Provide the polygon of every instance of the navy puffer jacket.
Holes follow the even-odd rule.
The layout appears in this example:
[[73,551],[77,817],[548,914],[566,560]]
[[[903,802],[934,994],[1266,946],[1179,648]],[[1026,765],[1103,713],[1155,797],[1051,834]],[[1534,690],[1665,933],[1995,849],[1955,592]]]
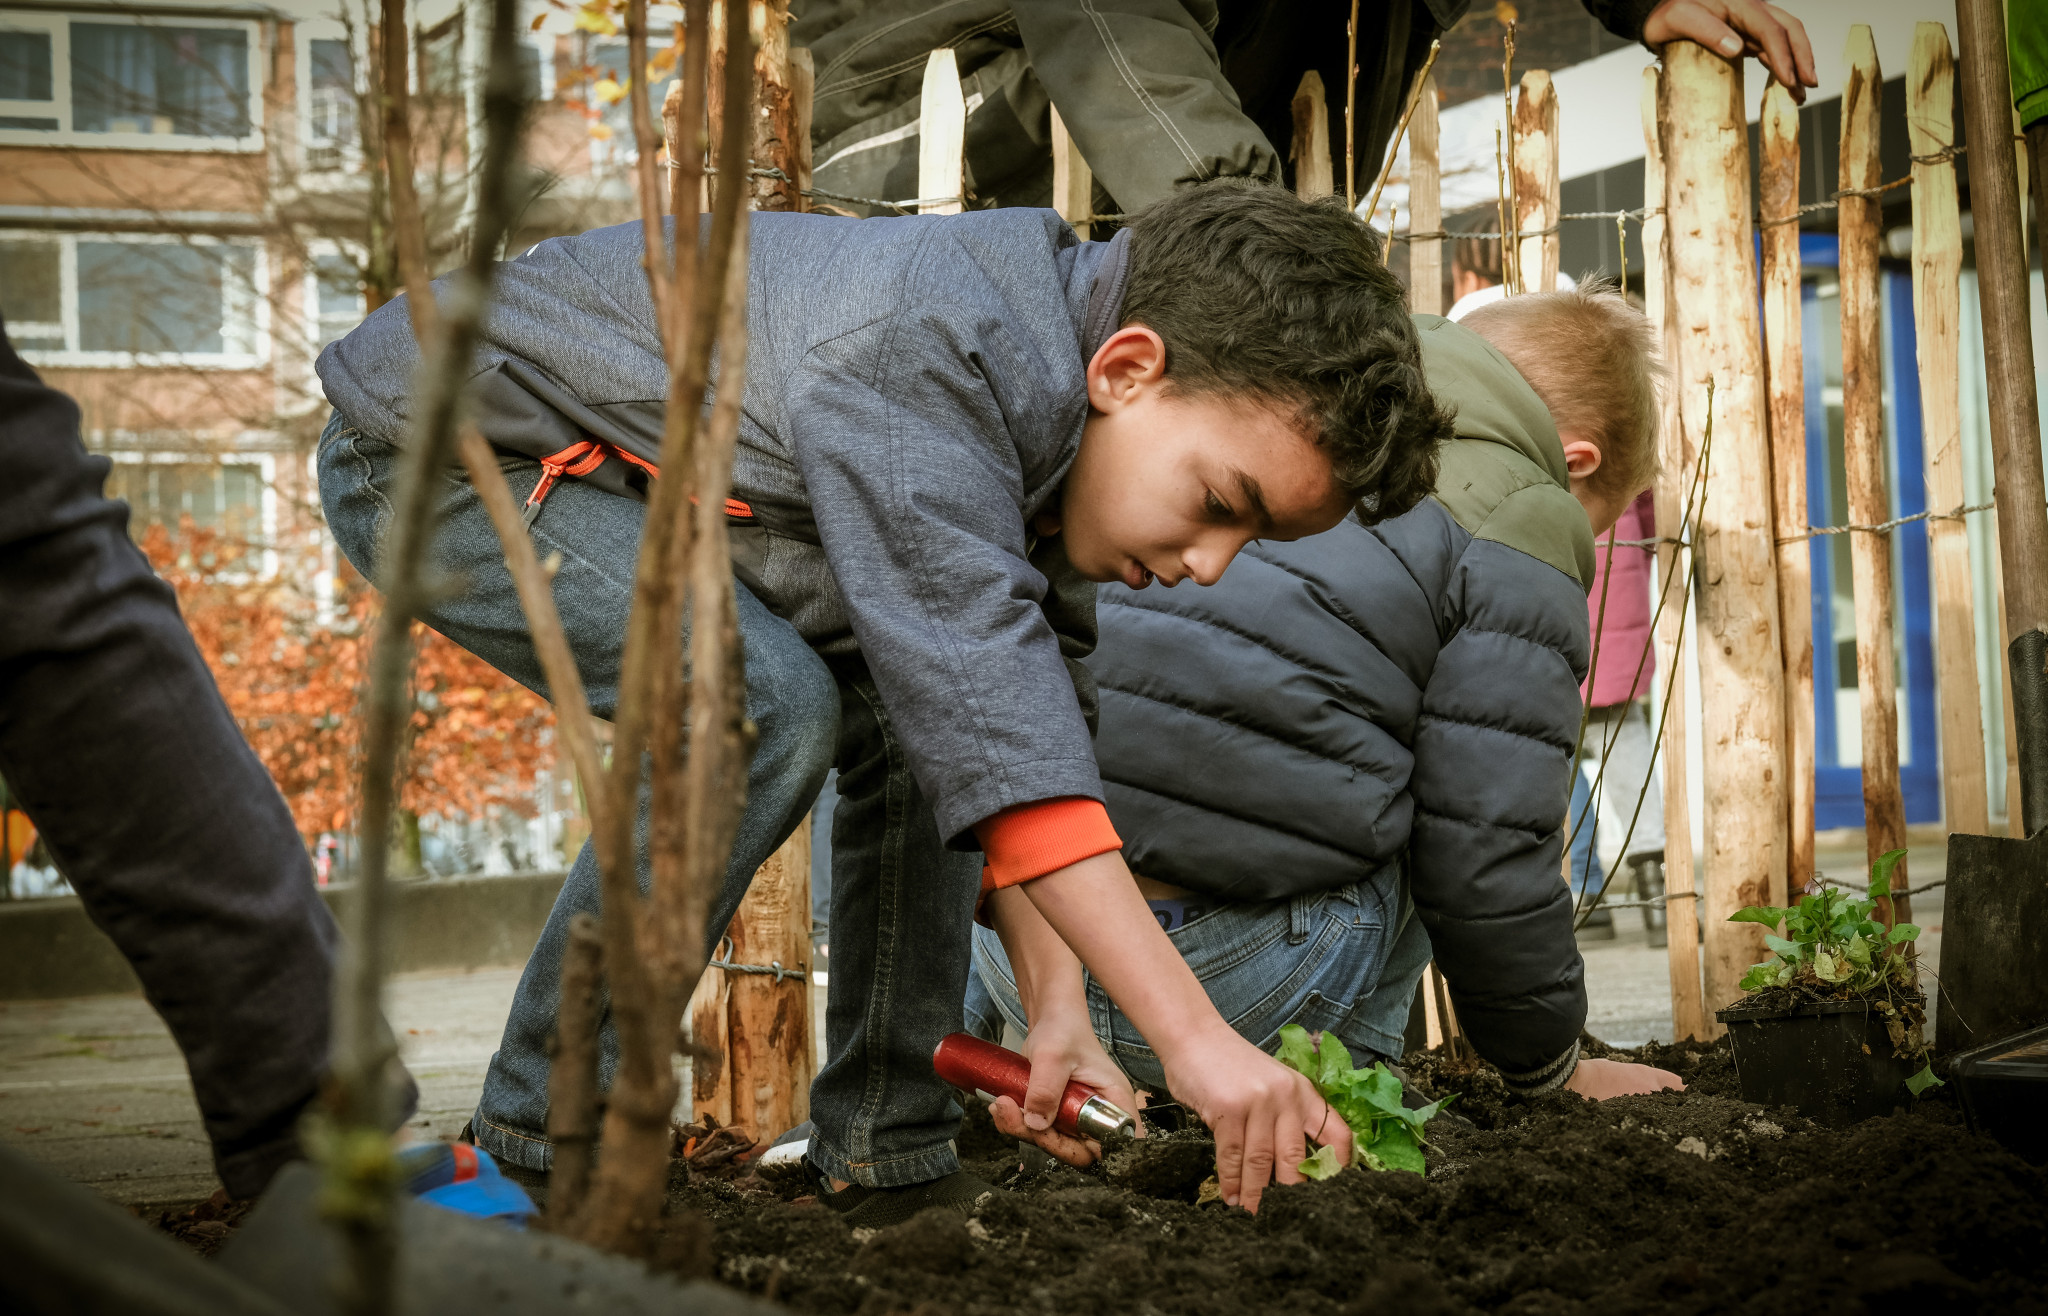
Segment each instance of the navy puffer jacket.
[[1344,885],[1407,857],[1413,897],[1469,1038],[1519,1088],[1548,1088],[1570,1074],[1587,1005],[1561,866],[1562,829],[1589,650],[1586,592],[1594,564],[1590,524],[1569,490],[1561,445],[1547,411],[1520,375],[1477,334],[1434,317],[1418,317],[1426,371],[1437,394],[1458,409],[1458,439],[1445,446],[1436,494],[1405,515],[1368,528],[1353,520],[1305,541],[1252,545],[1213,587],[1134,591],[1114,584],[1098,592],[1099,647],[1089,662],[1101,691],[1098,755],[1109,810],[1135,872],[1230,899],[1266,900]]

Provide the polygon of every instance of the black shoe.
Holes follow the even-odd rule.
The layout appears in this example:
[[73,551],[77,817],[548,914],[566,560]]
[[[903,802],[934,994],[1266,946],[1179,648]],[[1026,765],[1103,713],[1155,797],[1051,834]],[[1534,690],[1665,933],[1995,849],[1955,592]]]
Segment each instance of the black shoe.
[[962,1169],[935,1181],[895,1188],[871,1188],[855,1184],[834,1192],[821,1172],[806,1158],[804,1166],[818,1201],[844,1217],[855,1228],[881,1228],[904,1223],[923,1210],[940,1206],[967,1216],[996,1191],[992,1185]]
[[1596,908],[1587,917],[1576,933],[1577,939],[1581,941],[1602,941],[1615,939],[1616,935],[1612,911],[1604,908]]

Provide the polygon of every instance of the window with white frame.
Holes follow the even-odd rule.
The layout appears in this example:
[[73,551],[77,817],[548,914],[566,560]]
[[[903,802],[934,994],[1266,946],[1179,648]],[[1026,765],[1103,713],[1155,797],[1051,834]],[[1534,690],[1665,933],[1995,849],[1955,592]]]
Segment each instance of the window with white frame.
[[17,10],[0,14],[0,143],[59,144],[154,149],[257,149],[260,118],[258,27],[253,21],[106,13],[49,14]]
[[336,246],[321,243],[310,252],[308,286],[308,323],[315,329],[317,346],[322,348],[344,336],[364,318],[366,304],[359,261]]
[[44,365],[119,366],[162,364],[247,368],[265,359],[264,251],[258,241],[190,235],[0,234],[0,312],[8,323],[10,337],[31,363]]
[[313,37],[306,42],[306,84],[304,91],[307,115],[304,135],[306,166],[311,171],[333,171],[356,168],[362,152],[357,120],[358,107],[353,55],[346,37]]
[[139,454],[115,453],[106,486],[107,497],[126,500],[130,506],[130,533],[138,539],[154,524],[177,532],[187,521],[197,529],[215,531],[239,543],[262,544],[266,533],[266,459],[256,455],[211,460],[200,454]]

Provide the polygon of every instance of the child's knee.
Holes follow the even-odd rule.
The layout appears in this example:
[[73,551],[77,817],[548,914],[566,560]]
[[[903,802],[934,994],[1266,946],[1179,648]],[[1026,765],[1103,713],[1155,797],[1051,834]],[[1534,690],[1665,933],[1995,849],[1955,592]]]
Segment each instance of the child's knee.
[[[748,715],[758,730],[755,754],[757,768],[767,768],[776,780],[788,783],[807,802],[815,798],[836,758],[841,700],[836,681],[824,663],[786,623],[769,615],[771,625],[788,631],[787,635],[748,634],[746,663]],[[743,592],[741,604],[744,625],[748,605],[767,611]]]
[[317,455],[319,491],[328,528],[349,563],[366,576],[374,576],[376,551],[391,513],[387,489],[391,466],[398,452],[392,445],[366,437],[336,411],[321,438]]

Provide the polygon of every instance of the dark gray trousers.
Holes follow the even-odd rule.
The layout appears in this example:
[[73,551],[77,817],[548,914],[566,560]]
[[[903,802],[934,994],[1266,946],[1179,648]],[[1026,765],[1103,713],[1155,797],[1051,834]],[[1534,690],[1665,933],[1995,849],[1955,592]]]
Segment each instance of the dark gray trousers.
[[336,928],[314,886],[309,857],[283,798],[232,719],[180,616],[174,596],[126,533],[127,505],[102,495],[110,463],[82,447],[79,409],[68,397],[43,385],[0,335],[0,772],[92,917],[126,956],[184,1054],[223,1184],[237,1198],[257,1195],[282,1163],[299,1155],[294,1125],[326,1068]]

